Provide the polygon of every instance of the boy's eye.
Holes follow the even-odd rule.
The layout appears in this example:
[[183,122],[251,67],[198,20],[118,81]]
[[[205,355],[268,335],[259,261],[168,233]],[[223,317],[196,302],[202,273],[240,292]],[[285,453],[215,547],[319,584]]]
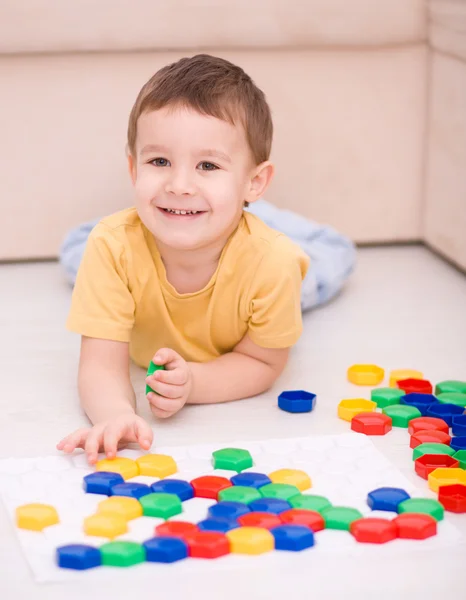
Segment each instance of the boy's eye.
[[207,171],[213,170],[217,170],[218,168],[217,166],[212,163],[204,161],[200,163],[199,166],[201,169],[202,170],[209,170]]
[[159,157],[150,161],[150,164],[152,164],[155,166],[160,167],[164,167],[169,165],[169,161],[167,159],[160,157]]

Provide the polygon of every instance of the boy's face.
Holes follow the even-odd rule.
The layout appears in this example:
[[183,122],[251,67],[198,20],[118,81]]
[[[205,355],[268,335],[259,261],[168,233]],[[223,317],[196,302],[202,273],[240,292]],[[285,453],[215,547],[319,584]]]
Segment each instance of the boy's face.
[[270,181],[273,169],[269,162],[255,166],[243,128],[239,125],[232,125],[214,117],[203,115],[189,108],[163,107],[165,108],[140,115],[138,122],[136,156],[129,156],[129,165],[136,195],[136,206],[142,221],[160,243],[168,247],[179,249],[194,249],[224,244],[239,222],[245,201],[253,202],[260,197]]

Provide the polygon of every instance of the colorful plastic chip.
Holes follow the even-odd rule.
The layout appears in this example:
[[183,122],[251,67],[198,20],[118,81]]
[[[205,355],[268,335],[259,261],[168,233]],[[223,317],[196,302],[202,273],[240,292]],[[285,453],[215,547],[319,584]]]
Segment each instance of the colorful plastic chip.
[[454,484],[452,485],[447,485],[439,487],[439,492],[438,499],[439,501],[447,511],[457,513],[466,513],[466,485],[462,484]]
[[224,477],[210,475],[212,476],[203,476],[196,478],[191,481],[191,485],[194,490],[194,496],[213,499],[217,500],[221,491],[233,486],[230,480]]
[[399,514],[408,513],[416,513],[427,514],[439,521],[443,519],[444,515],[444,508],[437,500],[425,498],[411,498],[397,505]]
[[225,501],[221,501],[208,508],[208,516],[211,517],[216,518],[237,519],[241,516],[250,512],[250,509],[247,504],[237,502]]
[[275,549],[280,550],[297,552],[314,546],[314,534],[309,528],[301,525],[283,524],[271,530],[273,536],[275,541]]
[[443,419],[426,416],[416,418],[410,421],[408,428],[408,432],[411,436],[419,431],[434,430],[442,431],[447,434],[449,433],[449,426]]
[[410,495],[404,490],[400,488],[387,487],[383,487],[372,491],[368,494],[367,501],[368,506],[373,510],[389,511],[396,512],[400,503],[410,498]]
[[269,477],[272,482],[278,484],[286,484],[294,486],[300,491],[304,491],[310,488],[312,484],[309,475],[304,471],[296,469],[280,469],[269,474]]
[[164,519],[167,519],[182,513],[182,503],[178,496],[174,494],[162,493],[152,493],[141,498],[140,497],[140,502],[144,516],[156,517]]
[[120,496],[129,497],[137,499],[141,498],[143,496],[151,493],[151,489],[148,485],[140,483],[136,483],[126,482],[127,483],[122,483],[112,486],[111,491],[111,496]]
[[439,443],[449,445],[451,441],[451,436],[443,431],[435,430],[421,430],[414,434],[410,438],[410,448],[414,449],[414,448],[423,443]]
[[155,477],[161,479],[168,477],[176,473],[178,469],[175,460],[170,456],[159,454],[147,454],[136,459],[136,461],[141,475]]
[[384,435],[392,430],[392,418],[382,413],[370,412],[368,413],[360,413],[352,418],[351,423],[351,429],[355,432],[367,435]]
[[261,498],[260,491],[252,487],[240,486],[236,485],[221,490],[218,495],[218,499],[223,502],[224,501],[235,502],[242,503],[248,505],[252,502]]
[[183,501],[188,500],[194,497],[194,490],[192,486],[189,482],[183,480],[173,479],[167,478],[156,482],[151,485],[151,489],[153,493],[164,493],[173,494],[179,497],[180,500]]
[[458,415],[453,417],[452,422],[452,431],[453,435],[458,436],[462,436],[466,435],[466,414],[462,414],[464,415]]
[[377,388],[371,391],[371,400],[376,402],[378,408],[384,408],[388,406],[399,404],[401,396],[406,395],[404,391],[396,388]]
[[466,407],[466,393],[452,392],[444,392],[437,395],[439,402],[445,404],[452,404],[464,408]]
[[328,508],[332,506],[331,502],[326,497],[317,495],[298,495],[300,496],[295,496],[290,499],[289,502],[292,508],[299,509],[314,511],[321,513]]
[[301,413],[310,412],[314,409],[316,402],[316,395],[312,393],[302,390],[293,390],[289,391],[285,391],[280,394],[278,398],[278,406],[281,410],[292,413]]
[[447,380],[437,383],[435,390],[435,394],[450,392],[455,392],[462,393],[466,394],[466,381],[451,380]]
[[121,567],[129,567],[144,562],[146,558],[145,550],[143,546],[135,542],[127,541],[113,541],[99,547],[102,559],[102,565]]
[[[157,365],[150,361],[146,376],[147,377],[151,376],[155,372],[158,370],[163,370],[166,368],[162,365]],[[157,393],[146,383],[145,393],[146,395],[150,393],[151,392]]]
[[437,519],[429,514],[403,513],[405,514],[399,514],[392,522],[396,525],[398,538],[406,539],[424,540],[437,534]]
[[275,546],[275,541],[273,536],[267,529],[252,527],[242,527],[237,529],[227,532],[226,536],[228,539],[232,553],[251,555],[257,555],[272,551]]
[[419,458],[425,454],[445,454],[451,456],[455,454],[455,450],[448,445],[434,442],[428,443],[423,443],[414,448],[413,453],[413,461]]
[[352,399],[347,399],[341,400],[339,404],[337,409],[338,417],[344,420],[351,422],[353,417],[360,413],[374,412],[377,406],[375,402],[361,398],[356,398]]
[[115,485],[124,483],[124,479],[119,473],[111,472],[105,472],[101,471],[88,474],[83,479],[83,488],[86,493],[91,493],[111,496],[111,488]]
[[466,450],[460,450],[456,452],[455,453],[452,458],[458,462],[458,465],[454,465],[466,470]]
[[208,518],[203,520],[198,523],[198,527],[200,531],[212,531],[224,533],[240,526],[237,521],[232,519],[208,517]]
[[399,380],[410,379],[423,379],[423,373],[419,371],[415,370],[405,369],[398,370],[394,370],[390,373],[389,380],[389,387],[396,387]]
[[97,462],[95,466],[96,471],[101,472],[108,472],[119,473],[124,480],[137,476],[140,474],[138,464],[134,460],[124,457],[118,457],[111,459],[104,459]]
[[57,548],[56,553],[56,561],[58,566],[62,568],[77,570],[85,570],[96,567],[101,565],[101,554],[99,549],[88,545],[78,544],[71,544]]
[[320,513],[312,510],[292,509],[280,513],[280,520],[285,524],[292,524],[305,526],[309,528],[314,532],[322,531],[325,527],[325,523],[324,519]]
[[252,456],[248,450],[236,448],[225,448],[213,452],[213,465],[215,469],[219,469],[236,471],[238,473],[253,466]]
[[251,511],[262,512],[268,512],[276,514],[279,514],[291,508],[291,504],[287,501],[282,499],[276,498],[260,498],[251,502],[249,506]]
[[261,473],[251,472],[246,472],[244,473],[240,473],[236,475],[231,478],[231,483],[236,486],[241,486],[252,487],[257,489],[272,482],[271,479],[266,475]]
[[59,517],[55,508],[50,505],[38,503],[33,503],[16,507],[16,523],[18,528],[37,531],[41,531],[45,528],[59,523]]
[[423,393],[419,393],[409,393],[404,396],[400,397],[400,404],[417,408],[420,412],[422,416],[426,416],[427,410],[429,406],[433,404],[438,402],[437,398],[431,394]]
[[101,514],[120,517],[127,521],[138,518],[143,514],[140,502],[134,498],[119,496],[111,496],[98,504],[97,512]]
[[294,485],[282,483],[272,483],[265,486],[259,488],[260,495],[265,498],[270,498],[281,499],[287,501],[293,497],[300,494],[300,490]]
[[397,382],[397,387],[405,392],[405,394],[416,393],[432,394],[433,387],[430,381],[422,379],[410,378],[399,380]]
[[228,535],[239,530],[233,530],[225,535],[221,533],[201,531],[191,535],[187,539],[189,556],[196,558],[200,558],[213,559],[230,553],[230,545]]
[[399,404],[399,405],[388,406],[382,409],[383,414],[388,415],[392,420],[392,425],[395,427],[409,428],[408,427],[411,420],[421,416],[421,411],[417,408],[413,406],[408,406]]
[[363,516],[359,510],[353,508],[337,506],[333,506],[322,512],[326,528],[330,529],[343,530],[349,531],[352,522],[362,518]]
[[172,520],[174,521],[167,521],[159,525],[155,529],[155,533],[157,536],[185,538],[199,531],[199,529],[197,525],[189,522],[179,521]]
[[439,403],[430,405],[427,410],[427,415],[431,417],[443,419],[451,428],[453,420],[454,416],[462,415],[465,409],[461,407],[454,404],[449,403],[447,404]]
[[279,517],[275,514],[268,512],[250,512],[245,514],[238,518],[238,522],[241,526],[246,527],[257,527],[271,530],[272,528],[282,524],[282,522]]
[[428,475],[428,483],[429,487],[432,491],[437,492],[441,486],[444,486],[456,484],[461,484],[466,485],[466,471],[460,468],[437,468]]
[[355,364],[348,368],[347,375],[348,381],[357,385],[362,385],[375,386],[380,384],[383,380],[385,372],[383,368],[373,364]]
[[363,518],[352,522],[350,526],[350,532],[357,541],[363,543],[383,544],[398,538],[398,533],[397,528],[393,521],[382,518],[370,518]]
[[451,437],[450,446],[451,448],[455,450],[455,452],[462,450],[466,450],[466,436],[456,436],[452,438]]
[[167,563],[172,563],[184,559],[188,557],[188,543],[179,537],[166,537],[155,537],[148,540],[143,543],[146,556],[146,561],[150,562]]
[[439,468],[458,468],[460,465],[459,461],[455,459],[455,455],[451,456],[446,454],[425,454],[414,460],[415,472],[422,478],[427,480],[430,473]]
[[101,514],[95,514],[84,519],[83,530],[86,535],[91,536],[102,537],[112,539],[127,532],[128,531],[127,522],[123,517],[115,515]]

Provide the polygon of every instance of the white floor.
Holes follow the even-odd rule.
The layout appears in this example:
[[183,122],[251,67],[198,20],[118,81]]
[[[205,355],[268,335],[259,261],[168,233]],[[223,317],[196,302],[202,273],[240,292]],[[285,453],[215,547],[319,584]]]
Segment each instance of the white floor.
[[[417,368],[433,381],[445,379],[466,379],[466,278],[423,247],[361,249],[358,269],[343,294],[328,306],[305,315],[305,331],[285,372],[272,391],[255,398],[226,405],[187,407],[171,420],[154,423],[157,445],[178,445],[211,441],[230,442],[236,439],[259,439],[345,432],[349,425],[336,417],[336,405],[342,397],[368,396],[368,390],[346,383],[346,368],[354,362],[374,362],[386,368]],[[0,458],[55,454],[55,444],[65,433],[87,423],[78,406],[75,381],[79,339],[65,331],[64,324],[71,294],[57,264],[0,265],[0,417]],[[220,598],[273,599],[292,594],[316,598],[391,598],[432,598],[457,593],[466,583],[466,544],[441,555],[420,548],[417,554],[361,564],[351,556],[338,555],[329,559],[328,569],[303,572],[301,577],[290,581],[284,572],[217,573],[207,581],[203,573],[174,581],[171,590],[159,590],[166,597]],[[134,580],[129,588],[110,581],[106,589],[93,589],[84,579],[79,588],[63,584],[35,585],[2,505],[0,505],[0,597],[10,600],[25,598],[121,598],[143,591]],[[406,432],[396,432],[393,436],[375,440],[376,444],[406,476],[423,486],[413,472]],[[305,415],[290,415],[278,410],[275,401],[280,390],[305,388],[319,395],[315,412]],[[149,417],[143,396],[143,371],[133,369],[134,382],[140,398],[140,413]],[[466,515],[449,515],[448,519],[466,535]]]

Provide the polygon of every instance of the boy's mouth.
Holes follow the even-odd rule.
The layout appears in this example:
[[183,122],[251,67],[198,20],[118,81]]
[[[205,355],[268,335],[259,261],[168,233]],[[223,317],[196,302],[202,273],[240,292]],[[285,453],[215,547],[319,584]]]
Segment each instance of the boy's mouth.
[[158,209],[166,215],[173,218],[194,218],[199,216],[205,213],[206,211],[193,210],[179,209],[173,209],[158,207]]

